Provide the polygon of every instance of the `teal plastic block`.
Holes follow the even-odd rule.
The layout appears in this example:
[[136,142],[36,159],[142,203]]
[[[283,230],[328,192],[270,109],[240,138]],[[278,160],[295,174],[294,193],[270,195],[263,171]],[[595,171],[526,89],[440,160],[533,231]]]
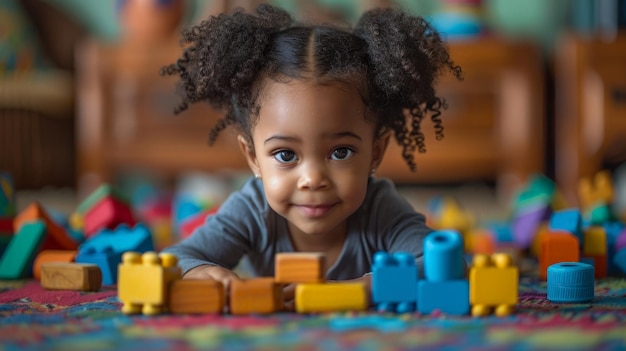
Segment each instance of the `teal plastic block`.
[[0,172],[0,217],[10,217],[16,215],[15,198],[15,193],[12,179],[10,174],[6,172]]
[[28,271],[32,266],[34,259],[46,236],[46,224],[42,221],[34,221],[23,224],[18,233],[13,236],[0,260],[0,279],[21,279],[33,273]]
[[417,287],[417,291],[418,311],[423,314],[430,314],[436,310],[449,315],[466,315],[470,313],[469,290],[469,282],[466,280],[454,280],[431,282],[433,281],[419,280]]

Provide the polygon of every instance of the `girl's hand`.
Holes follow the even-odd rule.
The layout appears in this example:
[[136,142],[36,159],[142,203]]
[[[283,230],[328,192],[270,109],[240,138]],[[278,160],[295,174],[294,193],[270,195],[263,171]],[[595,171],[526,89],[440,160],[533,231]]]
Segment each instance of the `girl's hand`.
[[202,265],[189,270],[183,277],[183,279],[211,279],[219,281],[223,284],[227,292],[231,281],[236,280],[241,280],[239,276],[235,273],[227,269],[218,266],[206,265]]

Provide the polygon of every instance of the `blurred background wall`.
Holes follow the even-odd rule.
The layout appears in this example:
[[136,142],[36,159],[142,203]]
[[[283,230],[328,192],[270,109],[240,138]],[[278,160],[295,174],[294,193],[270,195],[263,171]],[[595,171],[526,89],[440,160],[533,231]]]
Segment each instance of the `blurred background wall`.
[[[0,169],[12,173],[17,189],[35,189],[47,186],[93,189],[97,184],[112,180],[119,171],[139,166],[168,177],[196,168],[203,171],[246,168],[229,139],[218,145],[217,153],[206,148],[206,135],[219,112],[201,109],[177,118],[170,113],[176,102],[170,82],[159,78],[156,69],[176,59],[180,49],[177,42],[178,28],[197,23],[210,15],[240,7],[253,8],[259,0],[97,0],[0,0]],[[530,173],[541,172],[572,187],[573,179],[609,164],[623,163],[624,153],[603,157],[625,130],[623,123],[609,121],[598,127],[602,132],[589,156],[595,160],[582,168],[585,146],[571,139],[585,138],[581,129],[585,129],[583,112],[601,105],[594,114],[601,120],[605,114],[622,115],[626,93],[626,73],[618,63],[624,56],[621,31],[626,17],[626,1],[618,0],[482,0],[320,0],[316,1],[278,0],[270,2],[283,7],[300,19],[312,18],[353,23],[364,10],[378,6],[399,6],[429,19],[447,34],[453,55],[461,60],[469,80],[464,89],[442,82],[442,89],[452,107],[448,149],[434,147],[417,163],[425,166],[413,177],[392,158],[380,173],[403,183],[427,183],[477,181],[494,182],[503,188],[520,184]],[[449,166],[463,161],[452,156],[461,145],[478,145],[461,172]],[[591,102],[580,101],[582,85],[590,80],[604,93]],[[151,38],[133,39],[133,27],[144,22],[154,31]],[[608,62],[609,71],[597,69],[596,81],[582,73],[585,66],[602,67]],[[162,26],[155,29],[149,24],[160,19]],[[183,139],[194,141],[187,146],[176,142]],[[559,152],[559,148],[574,149],[577,153]],[[573,130],[559,125],[579,126]]]

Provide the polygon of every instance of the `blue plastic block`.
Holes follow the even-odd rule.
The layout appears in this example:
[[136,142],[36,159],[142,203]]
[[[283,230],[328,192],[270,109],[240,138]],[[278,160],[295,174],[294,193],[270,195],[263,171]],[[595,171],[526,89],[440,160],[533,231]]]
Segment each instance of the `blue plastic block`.
[[435,231],[427,235],[424,239],[424,278],[429,281],[441,281],[461,279],[464,277],[465,267],[465,262],[463,257],[464,251],[463,239],[458,232],[450,230],[443,230],[439,231]]
[[410,253],[402,252],[398,252],[391,254],[384,252],[377,252],[374,256],[374,261],[372,267],[372,298],[374,303],[377,304],[379,310],[384,311],[410,312],[415,310],[417,291],[418,272],[414,257]]
[[498,243],[508,243],[514,241],[513,233],[510,224],[507,222],[492,222],[487,225],[487,227],[492,234]]
[[98,249],[92,247],[88,248],[80,249],[75,259],[75,263],[89,263],[98,265],[102,272],[102,285],[113,285],[117,283],[118,271],[118,266],[121,262],[123,253],[114,251],[111,247],[109,247]]
[[418,311],[423,314],[429,314],[436,310],[449,315],[466,315],[470,313],[469,290],[469,282],[466,280],[455,280],[432,282],[433,281],[420,280],[418,283],[418,293],[417,297],[418,303]]
[[555,212],[550,218],[549,227],[552,230],[557,230],[566,231],[572,234],[577,237],[582,246],[583,241],[582,216],[579,209],[572,208],[574,209],[568,209]]
[[623,248],[617,252],[614,256],[612,262],[613,260],[614,265],[624,274],[626,274],[626,248]]
[[32,266],[34,259],[46,236],[46,224],[42,221],[32,221],[24,224],[16,234],[12,238],[0,259],[0,279],[19,279],[30,275],[32,271]]
[[625,227],[623,223],[614,221],[605,223],[604,222],[605,233],[606,231],[607,249],[607,254],[608,264],[607,268],[609,276],[621,275],[621,268],[617,267],[614,261],[614,257],[616,253],[616,247],[617,239]]
[[342,332],[363,329],[372,329],[377,330],[383,333],[394,332],[401,332],[407,329],[407,323],[406,321],[396,317],[386,317],[375,315],[365,315],[367,316],[344,317],[332,318],[329,323],[330,328],[335,332]]
[[79,251],[82,250],[92,249],[96,251],[100,251],[107,247],[117,253],[123,253],[129,251],[133,251],[143,253],[150,251],[154,251],[153,239],[150,231],[144,224],[138,224],[131,228],[124,224],[120,224],[115,230],[103,230],[87,240],[80,246]]

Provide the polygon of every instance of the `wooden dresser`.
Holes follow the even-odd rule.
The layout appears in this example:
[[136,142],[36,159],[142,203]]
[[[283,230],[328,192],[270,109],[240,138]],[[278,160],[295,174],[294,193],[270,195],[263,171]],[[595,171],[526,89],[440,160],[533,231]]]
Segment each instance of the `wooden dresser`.
[[[129,169],[148,169],[170,178],[189,170],[214,172],[226,169],[245,170],[247,166],[237,147],[233,133],[223,133],[214,147],[207,146],[209,130],[220,115],[208,106],[194,106],[180,115],[174,116],[171,109],[179,102],[174,92],[175,77],[161,77],[158,73],[160,67],[176,60],[181,50],[176,40],[152,46],[124,48],[93,42],[84,43],[78,50],[77,63],[78,106],[77,139],[78,184],[81,191],[88,191],[101,182],[111,181],[117,172]],[[416,156],[418,170],[415,174],[409,170],[401,156],[398,146],[391,145],[377,175],[391,178],[400,183],[438,183],[480,180],[495,180],[503,194],[507,195],[533,172],[542,172],[544,165],[544,91],[540,51],[531,45],[506,42],[493,37],[483,39],[450,43],[451,57],[463,68],[465,80],[459,83],[451,75],[442,79],[438,87],[450,106],[443,114],[445,137],[442,141],[435,141],[431,120],[424,121],[423,129],[427,134],[427,153]]]

